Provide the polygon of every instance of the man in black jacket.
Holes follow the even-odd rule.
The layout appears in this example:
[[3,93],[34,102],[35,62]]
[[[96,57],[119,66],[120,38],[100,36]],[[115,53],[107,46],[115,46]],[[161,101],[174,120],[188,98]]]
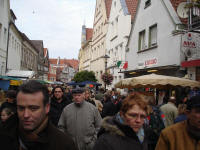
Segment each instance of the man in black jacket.
[[30,81],[25,84],[21,86],[17,95],[17,115],[12,116],[4,126],[0,128],[0,135],[1,149],[12,150],[57,150],[55,149],[64,150],[77,150],[73,141],[68,135],[63,133],[56,128],[49,122],[48,115],[50,107],[49,100],[48,90],[46,86],[36,81]]
[[51,106],[49,114],[50,119],[53,124],[57,127],[58,123],[59,120],[64,107],[71,103],[73,101],[67,97],[64,93],[64,89],[60,86],[56,86],[52,91],[53,97],[52,96],[50,104]]

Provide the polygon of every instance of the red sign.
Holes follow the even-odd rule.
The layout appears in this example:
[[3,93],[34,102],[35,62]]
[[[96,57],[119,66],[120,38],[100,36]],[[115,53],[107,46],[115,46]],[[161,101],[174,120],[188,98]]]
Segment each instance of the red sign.
[[148,60],[145,61],[145,66],[149,66],[152,65],[157,64],[157,59],[155,57],[154,59]]
[[195,48],[196,48],[196,46],[195,42],[191,41],[184,41],[183,44],[184,47]]

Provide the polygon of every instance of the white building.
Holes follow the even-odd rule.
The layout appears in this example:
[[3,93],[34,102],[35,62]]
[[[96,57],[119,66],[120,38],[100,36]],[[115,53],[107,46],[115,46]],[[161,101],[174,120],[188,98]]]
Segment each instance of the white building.
[[10,11],[10,1],[8,0],[0,0],[0,75],[5,75],[6,67],[7,51],[8,32],[9,25]]
[[183,27],[183,24],[179,18],[176,12],[177,6],[178,6],[175,0],[144,0],[139,2],[138,7],[132,28],[130,38],[128,43],[128,47],[126,55],[126,58],[128,62],[128,69],[125,73],[125,77],[137,76],[147,74],[150,72],[155,72],[161,74],[176,76],[184,76],[185,72],[180,66],[181,61],[185,58],[181,50],[181,35],[182,37],[181,27]]
[[131,29],[131,25],[133,18],[134,18],[138,2],[138,0],[113,0],[112,2],[109,20],[108,31],[106,37],[106,44],[107,54],[109,57],[107,67],[109,71],[113,76],[113,80],[112,85],[108,88],[113,88],[115,84],[119,81],[124,78],[123,74],[118,72],[124,71],[123,65],[124,65],[126,61],[125,58],[125,51]]
[[7,64],[7,69],[10,70],[20,70],[21,68],[21,55],[22,51],[21,53],[22,47],[22,37],[20,32],[17,28],[15,24],[16,17],[13,11],[11,10],[10,9],[11,19],[9,29],[9,38],[8,47]]

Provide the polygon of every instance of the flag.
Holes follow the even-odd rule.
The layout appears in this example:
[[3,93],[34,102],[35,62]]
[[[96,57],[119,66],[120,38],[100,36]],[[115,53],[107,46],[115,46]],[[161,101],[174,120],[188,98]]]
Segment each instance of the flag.
[[117,63],[117,67],[121,69],[124,68],[122,69],[127,69],[128,67],[128,62],[126,61],[118,61]]
[[127,69],[128,67],[128,62],[126,61],[123,67],[123,69]]
[[119,68],[122,62],[123,61],[118,61],[117,64],[118,69]]

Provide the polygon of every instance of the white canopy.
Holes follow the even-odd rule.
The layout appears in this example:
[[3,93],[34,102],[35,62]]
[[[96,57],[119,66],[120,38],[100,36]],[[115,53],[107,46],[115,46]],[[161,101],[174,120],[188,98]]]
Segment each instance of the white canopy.
[[35,74],[35,72],[33,71],[17,70],[9,70],[6,74],[6,76],[16,77],[23,78],[33,78],[33,77]]

